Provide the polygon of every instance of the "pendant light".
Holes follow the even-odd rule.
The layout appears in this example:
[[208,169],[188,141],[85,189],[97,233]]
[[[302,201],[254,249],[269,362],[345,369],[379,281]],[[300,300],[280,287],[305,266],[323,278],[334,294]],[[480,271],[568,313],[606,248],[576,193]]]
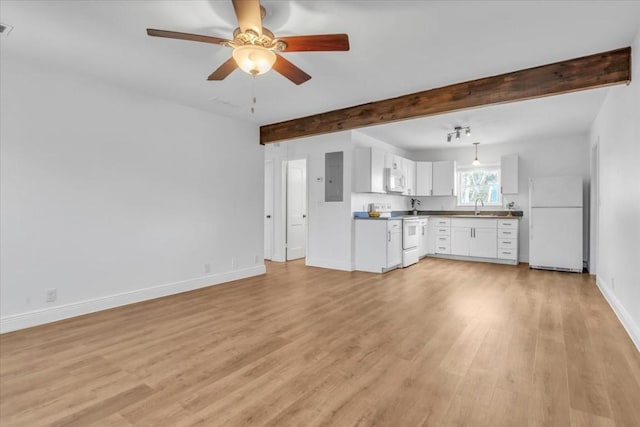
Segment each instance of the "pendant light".
[[478,149],[479,142],[475,142],[473,143],[475,146],[475,158],[473,162],[472,161],[472,166],[479,166],[480,164],[480,163],[478,159],[477,149]]

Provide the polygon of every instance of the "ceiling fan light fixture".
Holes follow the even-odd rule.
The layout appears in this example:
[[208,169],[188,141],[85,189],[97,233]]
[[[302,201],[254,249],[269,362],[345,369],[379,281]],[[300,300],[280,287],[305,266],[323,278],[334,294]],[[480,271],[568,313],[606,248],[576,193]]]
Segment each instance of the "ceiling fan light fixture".
[[264,47],[256,45],[243,45],[235,48],[232,55],[237,64],[240,69],[249,74],[255,76],[263,74],[269,71],[272,67],[276,60],[276,54],[272,51]]

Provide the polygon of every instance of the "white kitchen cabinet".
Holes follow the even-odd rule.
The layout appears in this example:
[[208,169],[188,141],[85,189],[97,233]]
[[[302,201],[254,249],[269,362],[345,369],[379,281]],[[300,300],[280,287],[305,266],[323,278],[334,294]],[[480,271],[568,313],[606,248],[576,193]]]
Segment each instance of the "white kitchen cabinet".
[[392,153],[387,152],[385,155],[384,166],[385,168],[401,170],[403,169],[403,163],[404,159],[400,156]]
[[411,196],[416,196],[416,162],[411,160],[405,159],[404,162],[404,166],[405,172],[404,172],[406,183],[405,187],[405,191],[403,194]]
[[416,163],[416,196],[431,196],[433,192],[433,162],[426,162],[420,161]]
[[451,254],[451,226],[450,228],[451,222],[450,218],[443,217],[439,217],[435,220],[434,237],[434,254]]
[[378,193],[385,193],[384,184],[385,151],[374,148],[362,148],[360,147],[355,149],[355,192]]
[[433,191],[432,196],[455,196],[455,183],[456,179],[455,174],[455,161],[438,161],[433,163],[433,177],[432,186]]
[[430,245],[429,232],[429,218],[419,218],[419,257],[421,258],[426,256],[430,253],[433,253],[433,251],[429,252]]
[[502,194],[518,194],[518,154],[513,154],[511,155],[507,155],[501,156],[501,160],[500,164],[501,170],[501,190]]
[[381,273],[400,266],[402,262],[402,220],[361,219],[355,219],[355,270],[362,271]]
[[497,232],[496,228],[479,228],[473,227],[473,236],[471,240],[470,256],[484,258],[497,258]]
[[519,219],[510,218],[508,219],[499,219],[498,222],[497,258],[513,264],[518,264],[518,255]]
[[465,256],[469,256],[470,252],[471,240],[471,235],[472,231],[471,227],[451,227],[451,254],[454,255]]
[[497,258],[497,220],[489,218],[453,218],[451,221],[451,254],[454,255],[475,257],[482,258]]

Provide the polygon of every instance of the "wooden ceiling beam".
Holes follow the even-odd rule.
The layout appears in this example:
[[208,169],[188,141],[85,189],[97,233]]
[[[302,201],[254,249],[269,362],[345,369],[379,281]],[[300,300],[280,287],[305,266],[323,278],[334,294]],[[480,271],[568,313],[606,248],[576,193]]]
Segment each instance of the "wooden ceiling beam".
[[264,144],[297,138],[346,130],[445,113],[484,106],[562,94],[630,82],[631,78],[631,47],[624,48],[475,80],[451,85],[397,97],[262,126],[260,130],[260,143]]

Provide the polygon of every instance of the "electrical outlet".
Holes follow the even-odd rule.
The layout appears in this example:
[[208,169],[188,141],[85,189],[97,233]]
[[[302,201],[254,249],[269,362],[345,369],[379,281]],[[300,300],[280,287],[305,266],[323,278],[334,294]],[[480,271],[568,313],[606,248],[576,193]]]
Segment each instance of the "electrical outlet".
[[237,266],[237,260],[234,256],[231,260],[231,264],[232,268],[236,268]]
[[206,273],[210,273],[211,269],[210,265],[209,263],[205,263],[203,266],[203,272]]
[[257,264],[259,263],[259,256],[257,255],[255,255],[254,259],[254,263]]
[[46,302],[55,302],[57,299],[57,288],[50,288],[52,289],[47,289],[46,292],[45,296]]

